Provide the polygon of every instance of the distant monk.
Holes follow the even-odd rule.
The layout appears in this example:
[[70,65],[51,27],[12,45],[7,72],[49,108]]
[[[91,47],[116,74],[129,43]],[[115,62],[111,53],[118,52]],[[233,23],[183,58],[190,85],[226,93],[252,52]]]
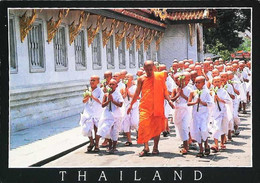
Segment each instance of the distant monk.
[[130,105],[126,113],[129,114],[131,110],[133,105],[137,100],[142,92],[139,108],[140,116],[139,123],[138,138],[137,143],[139,144],[144,143],[144,148],[139,154],[140,157],[148,155],[149,150],[148,141],[152,138],[154,138],[154,144],[152,154],[156,155],[159,154],[158,147],[159,140],[160,134],[164,129],[165,125],[164,123],[165,119],[164,110],[164,99],[166,99],[169,103],[172,108],[174,107],[172,101],[170,100],[168,92],[166,88],[165,82],[167,75],[165,72],[154,72],[154,62],[149,60],[144,62],[144,69],[147,74],[138,78],[137,88]]

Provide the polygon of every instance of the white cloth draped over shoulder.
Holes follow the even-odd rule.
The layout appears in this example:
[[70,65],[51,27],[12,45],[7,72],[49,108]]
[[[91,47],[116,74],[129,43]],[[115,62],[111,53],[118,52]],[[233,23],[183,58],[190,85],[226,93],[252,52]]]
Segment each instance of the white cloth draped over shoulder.
[[[213,100],[212,97],[211,97],[208,89],[204,87],[200,96],[201,101],[206,102],[207,104],[207,106],[199,105],[199,109],[197,112],[197,104],[195,105],[193,105],[192,115],[193,119],[191,124],[190,131],[192,138],[196,140],[199,143],[206,140],[208,137],[209,136],[207,124],[208,124],[208,120],[209,112],[208,106],[212,105],[213,104]],[[196,92],[195,95],[193,99],[193,101],[196,101],[198,99],[198,95]]]
[[94,127],[94,124],[97,128],[100,119],[100,115],[103,111],[102,105],[101,105],[104,94],[101,88],[99,87],[96,88],[96,89],[92,91],[92,95],[100,101],[100,103],[92,99],[89,99],[86,103],[84,107],[83,113],[80,114],[80,120],[79,124],[82,128],[82,135],[85,136],[92,136],[92,131]]
[[[219,90],[218,88],[217,94],[219,98],[225,101],[225,104],[221,102],[219,102],[220,110],[219,109],[216,101],[213,110],[214,121],[213,122],[213,135],[212,133],[213,138],[218,139],[220,139],[220,136],[223,134],[227,134],[228,132],[228,124],[229,120],[228,113],[228,105],[232,104],[232,100],[227,92],[224,88],[220,88]],[[215,94],[213,94],[213,97],[215,97]]]
[[[100,120],[97,133],[99,135],[103,138],[110,138],[115,141],[118,139],[119,128],[118,126],[122,118],[122,114],[120,108],[111,102],[111,112],[109,109],[109,103],[105,108],[105,109],[102,114]],[[112,94],[113,100],[117,102],[124,102],[123,98],[120,92],[117,91],[119,90],[115,90]]]
[[[175,102],[175,108],[174,119],[175,125],[177,129],[177,136],[183,141],[185,141],[189,139],[189,130],[190,122],[192,118],[191,113],[191,107],[187,105],[187,100],[185,100],[181,95]],[[190,92],[193,90],[188,86],[187,86],[183,88],[183,94],[189,98],[190,94]]]

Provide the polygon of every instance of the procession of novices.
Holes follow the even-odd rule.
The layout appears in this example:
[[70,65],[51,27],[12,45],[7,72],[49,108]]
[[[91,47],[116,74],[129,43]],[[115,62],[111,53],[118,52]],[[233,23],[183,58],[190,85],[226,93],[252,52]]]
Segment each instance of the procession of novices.
[[[159,155],[159,141],[161,133],[165,138],[170,133],[169,120],[171,115],[176,129],[177,138],[181,139],[180,152],[183,155],[188,154],[190,149],[198,144],[199,150],[196,156],[199,157],[227,149],[226,145],[227,141],[233,141],[232,136],[238,136],[240,132],[239,127],[240,123],[239,112],[246,113],[246,105],[250,104],[251,94],[251,61],[248,62],[236,60],[225,62],[221,59],[213,61],[208,57],[203,63],[195,62],[191,59],[186,59],[182,61],[174,60],[171,67],[167,70],[166,65],[149,60],[144,62],[144,66],[139,69],[135,75],[124,70],[117,72],[106,71],[102,79],[96,75],[90,76],[90,85],[84,93],[83,102],[85,106],[81,116],[79,124],[82,128],[82,134],[89,138],[88,152],[100,152],[100,146],[106,148],[105,153],[112,154],[119,152],[117,145],[119,136],[124,135],[126,138],[125,146],[132,146],[134,142],[132,140],[133,132],[136,132],[136,143],[145,145],[143,149],[139,154],[140,157],[151,154],[155,155]],[[151,139],[154,143],[151,152],[148,143]],[[214,144],[209,144],[208,139],[213,139]],[[101,144],[100,139],[105,139]]]

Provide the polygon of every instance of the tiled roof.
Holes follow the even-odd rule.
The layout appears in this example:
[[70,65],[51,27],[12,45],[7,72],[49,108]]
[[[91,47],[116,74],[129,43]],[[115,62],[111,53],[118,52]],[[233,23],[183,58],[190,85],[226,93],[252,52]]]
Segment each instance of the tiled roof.
[[187,20],[197,20],[210,19],[214,19],[214,18],[216,15],[215,10],[210,10],[204,9],[206,10],[199,10],[179,11],[168,13],[167,19],[174,21]]
[[[174,21],[178,21],[201,20],[212,20],[212,22],[216,23],[216,10],[210,9],[211,10],[205,9],[193,9],[195,10],[189,9],[190,10],[182,9],[168,9],[167,12],[166,20]],[[167,24],[163,21],[152,19],[155,18],[153,11],[152,10],[154,9],[135,9],[137,10],[145,13],[150,16],[145,17],[141,15],[131,11],[128,10],[130,9],[110,9],[113,11],[136,19],[145,22],[166,28]]]
[[166,24],[159,21],[155,20],[145,17],[142,16],[135,13],[131,12],[126,9],[113,9],[111,10],[121,14],[137,19],[141,21],[156,25],[162,27],[166,28],[167,26]]

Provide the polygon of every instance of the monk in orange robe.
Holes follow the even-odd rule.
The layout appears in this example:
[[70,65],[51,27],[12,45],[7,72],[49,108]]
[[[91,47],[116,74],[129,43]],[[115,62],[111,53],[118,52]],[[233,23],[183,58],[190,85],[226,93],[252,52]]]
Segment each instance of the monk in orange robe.
[[152,137],[154,140],[154,145],[153,149],[152,154],[156,155],[159,154],[158,145],[161,132],[164,131],[165,126],[164,103],[164,98],[168,101],[171,107],[174,108],[172,101],[170,100],[168,92],[166,87],[165,82],[167,76],[167,72],[154,72],[155,68],[153,61],[147,60],[144,64],[144,69],[146,74],[138,78],[136,91],[127,112],[129,114],[132,108],[132,106],[137,100],[141,92],[141,98],[139,107],[140,117],[139,121],[138,138],[137,143],[140,144],[144,143],[144,148],[138,156],[148,156],[149,150],[148,142]]

